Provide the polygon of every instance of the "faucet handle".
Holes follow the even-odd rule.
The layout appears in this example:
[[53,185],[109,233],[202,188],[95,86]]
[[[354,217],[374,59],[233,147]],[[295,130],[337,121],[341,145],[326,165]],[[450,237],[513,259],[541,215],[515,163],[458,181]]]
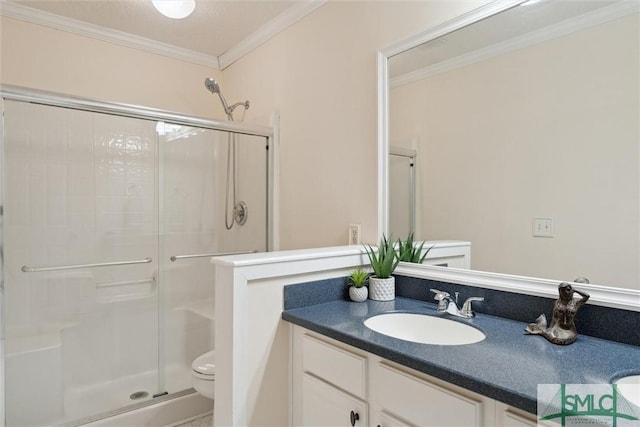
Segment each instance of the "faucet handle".
[[473,317],[474,315],[473,311],[472,310],[472,302],[476,301],[481,302],[479,301],[484,301],[484,297],[469,297],[471,298],[467,298],[463,305],[461,310],[460,310],[462,314],[469,317]]
[[438,312],[442,312],[446,310],[447,306],[447,301],[451,299],[450,294],[446,292],[435,289],[430,289],[431,292],[435,293],[434,299],[438,301],[438,306],[437,310]]
[[444,291],[442,291],[435,289],[430,289],[430,291],[436,294],[434,297],[435,300],[441,301],[446,298],[451,296],[450,295],[450,294]]

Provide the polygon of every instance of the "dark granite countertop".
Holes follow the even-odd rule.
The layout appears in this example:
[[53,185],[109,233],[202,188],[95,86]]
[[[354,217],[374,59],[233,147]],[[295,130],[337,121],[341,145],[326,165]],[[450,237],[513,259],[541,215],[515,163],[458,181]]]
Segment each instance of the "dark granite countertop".
[[362,303],[357,303],[341,300],[285,310],[282,315],[282,319],[408,367],[532,413],[536,413],[537,384],[583,384],[610,383],[619,377],[640,372],[640,347],[624,344],[583,335],[579,335],[578,341],[568,346],[557,346],[540,337],[524,334],[525,323],[479,313],[474,319],[463,319],[444,314],[449,319],[471,324],[485,333],[487,337],[479,343],[456,346],[428,345],[396,339],[376,332],[364,326],[364,320],[372,316],[392,311],[422,313],[440,317],[435,304],[397,296],[394,301],[382,302],[369,300]]

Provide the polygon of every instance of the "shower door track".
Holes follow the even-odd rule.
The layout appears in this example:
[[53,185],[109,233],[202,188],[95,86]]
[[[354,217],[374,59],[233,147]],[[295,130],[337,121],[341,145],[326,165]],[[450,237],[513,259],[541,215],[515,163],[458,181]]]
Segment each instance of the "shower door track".
[[237,122],[231,122],[214,120],[155,109],[120,103],[113,103],[63,95],[51,92],[35,90],[11,85],[0,85],[0,96],[5,99],[86,111],[157,121],[165,121],[176,124],[230,132],[240,134],[265,137],[272,139],[274,135],[273,128]]

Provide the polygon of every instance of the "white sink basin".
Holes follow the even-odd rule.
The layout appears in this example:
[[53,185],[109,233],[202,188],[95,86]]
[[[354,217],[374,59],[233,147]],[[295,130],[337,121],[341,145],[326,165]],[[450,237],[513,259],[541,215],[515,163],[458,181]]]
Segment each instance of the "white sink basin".
[[413,313],[387,313],[371,317],[363,322],[365,326],[379,333],[399,339],[418,343],[438,345],[459,345],[476,343],[485,339],[485,334],[474,327],[455,321],[443,318]]
[[620,378],[614,382],[617,386],[618,391],[622,394],[625,399],[639,407],[640,407],[640,375],[632,375]]

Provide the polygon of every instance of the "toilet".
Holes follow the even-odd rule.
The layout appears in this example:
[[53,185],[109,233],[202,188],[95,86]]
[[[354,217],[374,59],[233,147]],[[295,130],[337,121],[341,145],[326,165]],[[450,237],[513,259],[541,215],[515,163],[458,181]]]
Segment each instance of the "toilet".
[[214,399],[215,395],[215,351],[210,351],[200,356],[193,361],[192,366],[192,384],[194,389],[199,393],[207,398]]

